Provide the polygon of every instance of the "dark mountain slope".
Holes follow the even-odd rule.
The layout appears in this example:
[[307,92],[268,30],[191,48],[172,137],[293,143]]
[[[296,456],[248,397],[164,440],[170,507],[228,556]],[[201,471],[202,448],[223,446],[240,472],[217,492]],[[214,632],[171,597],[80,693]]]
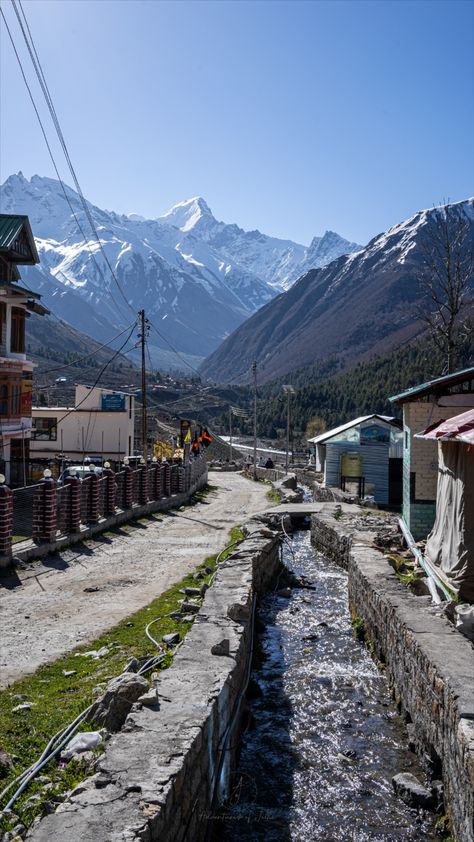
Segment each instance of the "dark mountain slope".
[[[421,300],[418,278],[423,262],[423,246],[436,224],[436,212],[429,210],[419,212],[413,217],[372,240],[364,250],[337,259],[324,268],[308,272],[287,291],[266,305],[240,327],[206,360],[201,369],[206,376],[221,382],[245,383],[250,381],[252,360],[258,360],[260,381],[267,382],[292,370],[336,357],[343,368],[350,368],[370,352],[383,353],[397,347],[419,333],[421,328],[416,315],[416,306]],[[474,237],[474,199],[451,206],[455,212],[468,221]]]

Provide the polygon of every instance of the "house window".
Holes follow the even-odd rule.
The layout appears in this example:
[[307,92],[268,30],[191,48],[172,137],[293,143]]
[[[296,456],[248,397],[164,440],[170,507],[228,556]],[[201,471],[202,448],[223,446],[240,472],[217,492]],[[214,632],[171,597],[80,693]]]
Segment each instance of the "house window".
[[18,379],[2,379],[0,382],[0,418],[20,417],[21,413],[21,381]]
[[25,353],[25,311],[21,308],[13,307],[11,313],[11,353]]
[[51,441],[57,441],[57,418],[42,417],[38,417],[33,419],[32,437],[34,440]]
[[17,381],[12,381],[10,388],[10,415],[14,417],[21,415],[21,382]]
[[9,413],[8,388],[8,384],[4,382],[0,384],[0,418],[8,417]]
[[6,316],[6,305],[4,302],[0,302],[0,346],[5,340]]

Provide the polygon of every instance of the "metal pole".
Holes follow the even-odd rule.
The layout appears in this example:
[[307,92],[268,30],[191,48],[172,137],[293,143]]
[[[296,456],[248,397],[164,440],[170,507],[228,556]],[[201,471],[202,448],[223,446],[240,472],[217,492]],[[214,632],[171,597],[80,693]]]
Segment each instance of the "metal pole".
[[287,419],[286,442],[286,454],[285,473],[288,474],[289,462],[289,447],[290,425],[290,392],[288,389],[287,394]]
[[140,335],[141,343],[141,387],[142,409],[142,448],[143,458],[146,463],[147,457],[147,407],[146,384],[145,357],[145,312],[143,308],[139,313],[141,324],[141,331]]
[[230,405],[229,410],[229,438],[230,452],[230,456],[229,461],[232,461],[232,408]]
[[254,400],[254,405],[253,432],[254,441],[253,445],[253,459],[254,457],[253,476],[254,480],[258,479],[257,478],[257,363],[258,362],[254,361],[252,366],[253,378]]

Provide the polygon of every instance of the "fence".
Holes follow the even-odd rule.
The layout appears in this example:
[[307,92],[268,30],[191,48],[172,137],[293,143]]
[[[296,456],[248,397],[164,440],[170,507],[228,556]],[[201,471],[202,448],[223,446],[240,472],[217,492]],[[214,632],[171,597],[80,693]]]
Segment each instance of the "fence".
[[13,522],[12,526],[13,532],[13,542],[20,541],[31,537],[33,533],[33,499],[37,486],[33,485],[22,488],[16,489],[12,491],[13,512]]
[[133,511],[134,507],[189,492],[207,470],[205,457],[201,455],[190,459],[185,467],[165,462],[141,466],[134,470],[128,466],[116,473],[107,468],[100,476],[94,473],[82,479],[71,477],[60,483],[49,476],[36,485],[11,491],[6,485],[0,486],[0,558],[9,558],[12,552],[12,543],[30,538],[37,543],[53,543],[56,539],[79,531],[88,524],[94,524],[113,516],[116,512]]

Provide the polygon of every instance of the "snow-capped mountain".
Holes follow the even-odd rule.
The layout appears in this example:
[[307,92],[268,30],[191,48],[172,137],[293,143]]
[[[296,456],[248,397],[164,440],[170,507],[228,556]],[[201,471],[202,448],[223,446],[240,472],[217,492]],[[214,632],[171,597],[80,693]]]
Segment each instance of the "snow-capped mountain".
[[[75,328],[100,340],[106,339],[131,322],[138,309],[144,308],[155,328],[149,334],[149,344],[154,363],[164,367],[179,367],[180,363],[170,348],[170,344],[194,363],[211,352],[244,321],[299,275],[299,265],[306,267],[308,261],[331,260],[331,254],[338,255],[346,242],[337,236],[320,254],[315,246],[316,237],[310,248],[216,221],[203,198],[195,198],[174,206],[169,212],[155,219],[146,219],[139,214],[121,215],[87,204],[98,231],[103,251],[99,247],[77,193],[53,179],[34,176],[29,180],[20,173],[9,177],[1,188],[0,212],[28,214],[41,261],[39,266],[22,269],[24,281],[40,292],[47,307]],[[115,283],[109,264],[117,279]]]
[[[442,214],[439,209],[421,210],[407,220],[372,239],[364,249],[341,257],[323,268],[308,271],[291,288],[268,303],[235,331],[203,364],[207,376],[221,382],[245,383],[250,381],[252,360],[259,362],[259,381],[268,381],[287,374],[293,369],[312,365],[324,360],[337,358],[342,367],[350,367],[367,354],[385,353],[410,339],[422,330],[418,317],[419,309],[428,310],[431,301],[424,298],[418,282],[426,260],[426,251],[435,248]],[[450,220],[460,219],[465,231],[462,247],[467,257],[474,241],[474,198],[449,205]]]
[[298,243],[266,235],[257,230],[245,231],[235,224],[227,224],[216,220],[206,202],[199,196],[176,205],[164,215],[159,217],[159,221],[174,225],[183,232],[191,232],[228,258],[258,277],[279,292],[290,287],[294,281],[311,268],[318,268],[326,265],[343,254],[360,249],[360,245],[348,241],[333,232],[327,231],[323,237],[314,237],[308,248]]

